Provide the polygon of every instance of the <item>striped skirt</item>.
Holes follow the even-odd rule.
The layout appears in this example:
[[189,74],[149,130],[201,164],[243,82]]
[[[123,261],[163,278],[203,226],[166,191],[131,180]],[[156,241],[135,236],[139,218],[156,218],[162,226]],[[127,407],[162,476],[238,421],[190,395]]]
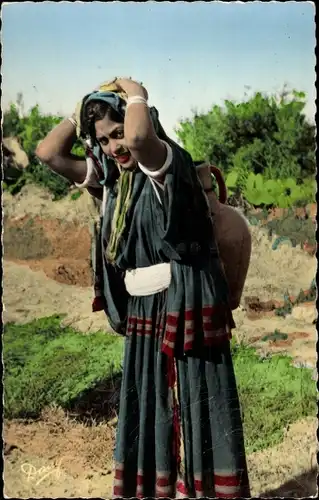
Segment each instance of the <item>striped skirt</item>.
[[176,357],[167,355],[163,349],[165,319],[165,293],[150,297],[135,298],[130,305],[125,349],[115,456],[113,497],[130,498],[159,497],[180,498],[216,497],[221,498],[250,497],[240,409],[229,343],[227,339],[198,356],[192,355]]

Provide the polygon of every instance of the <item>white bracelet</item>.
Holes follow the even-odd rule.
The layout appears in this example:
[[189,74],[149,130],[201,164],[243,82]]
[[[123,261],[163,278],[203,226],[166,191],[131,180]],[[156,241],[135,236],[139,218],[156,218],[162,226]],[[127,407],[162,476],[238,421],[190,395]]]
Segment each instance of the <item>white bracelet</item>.
[[147,107],[147,101],[144,97],[137,95],[136,96],[132,96],[127,99],[126,107],[128,107],[132,104],[136,104],[140,103],[146,105]]
[[68,118],[68,119],[72,124],[76,129],[77,127],[77,122],[71,117]]
[[171,146],[166,142],[162,141],[163,143],[166,147],[167,152],[167,156],[163,166],[158,169],[159,170],[152,171],[148,169],[139,163],[139,167],[141,171],[149,177],[154,179],[155,180],[162,177],[167,171],[172,163],[173,159],[173,154]]

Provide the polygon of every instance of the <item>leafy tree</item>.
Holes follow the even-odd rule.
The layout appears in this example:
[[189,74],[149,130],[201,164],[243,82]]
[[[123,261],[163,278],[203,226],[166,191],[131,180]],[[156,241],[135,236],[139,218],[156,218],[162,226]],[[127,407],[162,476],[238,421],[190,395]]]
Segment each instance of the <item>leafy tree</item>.
[[183,145],[190,153],[194,160],[204,160],[213,163],[225,173],[235,170],[238,174],[239,187],[243,186],[247,180],[249,173],[262,174],[267,179],[274,179],[294,177],[299,184],[304,178],[314,175],[316,170],[315,153],[315,126],[308,122],[304,114],[305,100],[306,96],[303,92],[289,91],[285,87],[279,96],[272,95],[268,96],[258,92],[244,102],[237,103],[226,99],[223,106],[214,105],[208,113],[204,114],[193,113],[194,117],[182,121],[176,131],[177,136]]
[[3,136],[5,137],[14,136],[18,137],[23,130],[22,121],[20,118],[17,106],[11,103],[9,110],[5,111],[3,117]]
[[[63,117],[51,115],[43,115],[38,105],[32,107],[27,114],[22,115],[23,107],[23,98],[21,92],[17,97],[17,104],[11,104],[9,109],[4,112],[3,123],[3,131],[4,137],[12,136],[17,138],[20,142],[21,146],[28,156],[29,160],[29,165],[22,174],[16,183],[9,188],[13,195],[16,193],[28,182],[32,182],[46,187],[49,191],[53,193],[55,199],[60,199],[69,192],[70,182],[50,170],[47,166],[42,164],[35,155],[35,151],[38,144],[56,125],[62,121]],[[78,140],[74,147],[76,154],[84,154],[83,146]]]

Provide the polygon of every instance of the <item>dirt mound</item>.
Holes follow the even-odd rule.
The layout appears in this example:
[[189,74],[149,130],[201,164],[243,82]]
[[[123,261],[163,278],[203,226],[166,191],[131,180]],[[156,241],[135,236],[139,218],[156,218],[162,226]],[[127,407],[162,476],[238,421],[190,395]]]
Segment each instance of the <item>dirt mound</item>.
[[299,291],[309,289],[311,283],[316,275],[317,262],[315,257],[311,256],[302,250],[300,246],[294,247],[283,245],[273,251],[272,244],[275,238],[269,239],[268,234],[257,226],[251,226],[252,240],[252,252],[250,265],[244,289],[243,296],[258,296],[260,300],[264,301],[275,300],[282,300],[284,294],[288,290],[290,295],[298,295]]
[[[5,217],[4,252],[7,259],[21,260],[28,259],[28,264],[34,269],[43,269],[47,276],[62,283],[86,286],[91,285],[91,273],[89,264],[90,254],[90,235],[89,224],[96,215],[96,209],[90,195],[85,191],[76,201],[69,197],[57,202],[53,201],[50,193],[37,186],[27,185],[14,197],[5,192],[3,205]],[[273,251],[271,247],[276,237],[269,239],[267,232],[256,226],[251,226],[252,238],[252,256],[243,296],[259,296],[261,300],[281,299],[287,289],[291,295],[297,295],[301,289],[307,290],[316,273],[316,260],[300,248],[283,245]],[[55,269],[53,263],[53,259],[58,261]],[[311,205],[313,217],[315,208]]]
[[46,258],[41,260],[28,260],[8,259],[19,265],[27,267],[34,271],[43,271],[47,277],[59,283],[69,285],[75,285],[81,287],[92,287],[92,272],[90,266],[90,261],[86,259],[81,260],[65,258],[56,259],[52,258]]
[[[32,217],[26,214],[22,217],[10,219],[5,216],[4,227],[4,255],[6,259],[17,261],[27,260],[31,269],[43,269],[47,276],[62,283],[84,286],[90,286],[92,282],[92,275],[90,267],[91,237],[88,221],[81,221],[74,219],[69,220],[45,218],[41,216]],[[252,238],[252,252],[251,261],[245,286],[243,296],[257,296],[262,300],[282,300],[283,294],[288,290],[291,295],[297,295],[301,289],[307,290],[315,276],[316,270],[316,259],[305,252],[300,247],[282,246],[274,251],[271,246],[272,242],[265,231],[256,226],[251,226]]]
[[84,224],[89,223],[96,212],[91,196],[84,190],[82,194],[78,199],[74,200],[70,196],[58,201],[53,201],[53,195],[47,190],[35,185],[26,184],[17,195],[13,196],[7,191],[3,192],[3,205],[4,215],[10,217],[10,219],[17,219],[22,218],[27,215],[31,217],[39,217],[43,219],[57,219],[69,222],[76,221]]
[[77,222],[43,219],[39,217],[31,218],[27,215],[22,218],[13,220],[6,217],[4,223],[4,232],[3,239],[5,259],[21,264],[27,264],[32,270],[43,270],[48,277],[62,283],[87,287],[92,284],[92,273],[90,265],[91,238],[88,225],[84,225]]
[[3,303],[4,307],[3,318],[4,323],[10,322],[25,323],[37,318],[46,317],[55,314],[67,314],[65,322],[84,333],[88,333],[92,331],[109,331],[108,323],[104,311],[92,313],[92,309],[93,291],[92,287],[81,287],[58,283],[54,280],[48,278],[43,271],[33,271],[26,265],[22,265],[12,262],[4,261],[3,286]]

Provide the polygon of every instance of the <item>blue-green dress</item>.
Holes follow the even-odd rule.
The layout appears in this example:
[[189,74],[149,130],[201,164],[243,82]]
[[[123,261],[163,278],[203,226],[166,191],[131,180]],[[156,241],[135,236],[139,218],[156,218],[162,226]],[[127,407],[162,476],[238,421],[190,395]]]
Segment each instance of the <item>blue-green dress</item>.
[[[100,285],[106,314],[112,327],[119,333],[125,335],[125,350],[115,453],[114,482],[114,497],[212,497],[229,498],[250,496],[239,403],[230,350],[231,329],[235,326],[228,303],[228,292],[214,237],[214,230],[207,202],[190,155],[172,142],[173,160],[166,174],[161,204],[148,177],[139,168],[134,175],[132,201],[126,217],[126,228],[122,237],[115,266],[108,263],[105,256],[117,194],[116,174],[104,171],[99,180],[108,186],[109,190],[101,231],[102,272]],[[126,270],[149,266],[164,262],[171,262],[172,276],[171,284],[166,291],[149,296],[133,297],[126,292],[123,279]]]

